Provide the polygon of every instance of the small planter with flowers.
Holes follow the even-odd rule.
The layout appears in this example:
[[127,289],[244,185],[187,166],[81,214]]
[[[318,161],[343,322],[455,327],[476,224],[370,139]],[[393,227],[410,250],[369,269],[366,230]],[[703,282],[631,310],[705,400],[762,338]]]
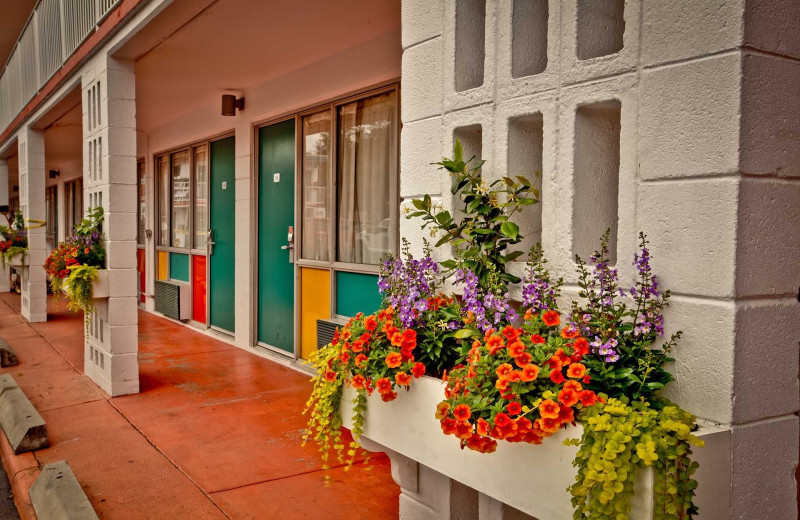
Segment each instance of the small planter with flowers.
[[8,226],[0,226],[0,235],[3,239],[0,242],[0,263],[2,263],[3,267],[8,266],[19,268],[26,266],[27,262],[28,243],[27,230],[24,225],[24,221],[21,210],[17,209],[16,211],[5,216],[8,222]]
[[[551,277],[543,249],[538,245],[530,250],[525,278],[514,277],[505,266],[524,253],[509,250],[522,240],[515,218],[524,207],[538,202],[539,193],[525,177],[507,178],[488,184],[479,176],[481,164],[463,160],[460,143],[456,143],[455,156],[438,164],[454,177],[453,194],[464,202],[463,217],[456,218],[426,196],[413,202],[416,209],[408,218],[418,218],[440,238],[436,246],[453,245],[456,258],[436,264],[427,250],[424,259],[413,258],[406,243],[402,257],[384,261],[379,284],[384,303],[376,314],[355,316],[311,360],[318,372],[306,412],[310,415],[306,440],[317,441],[326,466],[331,455],[352,465],[362,438],[388,452],[394,463],[415,462],[537,519],[689,519],[697,514],[694,449],[713,444],[699,453],[712,469],[721,467],[711,455],[725,457],[727,437],[713,428],[699,428],[695,418],[660,393],[674,378],[665,367],[681,334],[664,337],[662,312],[670,296],[651,269],[647,238],[640,234],[640,249],[633,259],[639,277],[624,287],[609,260],[607,232],[588,263],[576,257],[580,292],[565,312],[559,308],[562,280]],[[702,479],[707,497],[726,487],[718,472],[710,472]],[[441,293],[445,278],[452,276],[457,294]],[[522,302],[511,302],[509,289],[521,285]],[[350,428],[354,441],[345,441],[344,427]]]

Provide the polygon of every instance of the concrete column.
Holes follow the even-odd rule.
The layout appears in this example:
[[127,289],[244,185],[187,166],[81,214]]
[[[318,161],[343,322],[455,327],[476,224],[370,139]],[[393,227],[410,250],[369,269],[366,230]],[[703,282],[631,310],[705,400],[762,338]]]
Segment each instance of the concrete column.
[[85,373],[104,390],[113,396],[139,392],[138,364],[137,263],[136,250],[137,214],[136,135],[134,62],[119,60],[100,54],[86,68],[82,79],[85,207],[90,210],[101,205],[104,209],[105,218],[103,225],[106,251],[106,267],[109,272],[109,298],[97,300],[86,338],[84,361]]
[[[0,211],[7,211],[9,202],[8,191],[9,182],[8,181],[8,164],[6,159],[0,159]],[[0,265],[0,292],[10,292],[10,270],[8,266]]]
[[246,348],[254,345],[256,340],[255,327],[251,312],[253,297],[253,282],[251,272],[253,249],[251,242],[251,217],[255,204],[252,186],[252,175],[256,175],[251,170],[252,157],[251,150],[252,130],[248,119],[244,116],[238,116],[235,132],[235,219],[236,233],[235,256],[235,298],[236,302],[235,315],[235,341],[237,346]]
[[28,230],[28,238],[29,250],[27,255],[28,267],[23,268],[21,310],[23,315],[29,322],[42,322],[47,320],[47,285],[45,272],[43,266],[46,256],[46,246],[45,227],[36,225],[45,220],[45,153],[43,132],[24,126],[18,132],[20,205]]

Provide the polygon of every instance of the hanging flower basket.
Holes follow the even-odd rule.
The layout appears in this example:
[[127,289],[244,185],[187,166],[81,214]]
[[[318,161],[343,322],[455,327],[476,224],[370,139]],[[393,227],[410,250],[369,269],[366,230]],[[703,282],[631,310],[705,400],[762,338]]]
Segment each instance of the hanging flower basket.
[[18,268],[27,267],[29,263],[28,255],[24,253],[18,253],[8,258],[7,264],[14,268]]
[[[98,269],[97,274],[97,279],[92,282],[92,299],[99,299],[108,298],[110,294],[109,291],[109,273],[107,269]],[[68,296],[68,285],[64,285],[60,288],[64,294]]]
[[[459,443],[444,435],[434,413],[444,394],[444,382],[425,375],[413,383],[408,391],[401,391],[394,401],[384,404],[377,392],[369,397],[363,436],[378,444],[497,500],[536,518],[547,519],[572,518],[573,509],[567,488],[575,482],[576,469],[572,466],[578,447],[564,445],[563,440],[581,437],[584,428],[579,424],[564,429],[544,440],[542,445],[500,442],[495,453],[489,456],[467,449],[460,449]],[[718,497],[717,490],[725,491],[725,461],[718,458],[727,451],[728,435],[721,430],[702,426],[696,435],[706,441],[706,447],[697,449],[694,458],[702,463],[696,477],[700,484],[697,501],[712,504],[703,513],[711,513],[727,496]],[[653,469],[638,470],[630,520],[653,518]],[[345,388],[340,405],[345,428],[352,428],[352,402],[357,393],[351,388]]]

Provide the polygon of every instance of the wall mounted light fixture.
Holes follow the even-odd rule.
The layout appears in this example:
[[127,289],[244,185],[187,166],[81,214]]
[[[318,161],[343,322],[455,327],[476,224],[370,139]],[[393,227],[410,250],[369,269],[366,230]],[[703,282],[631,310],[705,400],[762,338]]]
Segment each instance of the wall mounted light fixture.
[[222,107],[221,114],[224,116],[236,116],[236,110],[242,111],[244,108],[244,98],[238,98],[237,99],[235,95],[225,94],[222,97]]
[[60,170],[55,169],[51,169],[48,173],[50,179],[54,179],[60,176]]

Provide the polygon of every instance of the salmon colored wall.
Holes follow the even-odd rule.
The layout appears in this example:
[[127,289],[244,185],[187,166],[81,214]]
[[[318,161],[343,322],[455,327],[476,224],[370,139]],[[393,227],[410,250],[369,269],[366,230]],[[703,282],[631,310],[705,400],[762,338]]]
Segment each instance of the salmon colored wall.
[[306,360],[317,347],[316,319],[325,319],[330,317],[330,271],[321,269],[300,268],[301,298],[300,307],[301,335],[300,341],[301,349],[301,357]]

